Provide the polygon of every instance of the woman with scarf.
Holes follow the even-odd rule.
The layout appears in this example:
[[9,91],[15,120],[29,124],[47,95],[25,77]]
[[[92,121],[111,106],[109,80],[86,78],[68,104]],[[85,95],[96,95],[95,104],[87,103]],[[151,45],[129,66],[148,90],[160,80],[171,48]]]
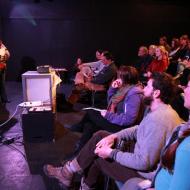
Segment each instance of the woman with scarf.
[[[190,118],[187,123],[184,123],[175,129],[171,137],[162,151],[160,159],[160,163],[158,168],[152,180],[152,182],[149,180],[145,180],[138,178],[134,178],[126,182],[124,186],[120,190],[144,190],[142,189],[151,190],[190,190],[190,183],[189,179],[190,173]],[[190,110],[190,79],[187,86],[184,90],[184,106]]]
[[134,67],[128,66],[121,66],[117,73],[117,80],[113,81],[108,91],[108,106],[106,110],[97,111],[91,110],[87,110],[87,111],[81,122],[72,126],[71,129],[73,131],[82,132],[82,136],[76,144],[74,152],[78,153],[81,149],[91,137],[93,133],[99,130],[105,130],[113,133],[138,123],[142,118],[144,108],[143,107],[143,96],[142,87],[138,84],[139,80],[138,71]]

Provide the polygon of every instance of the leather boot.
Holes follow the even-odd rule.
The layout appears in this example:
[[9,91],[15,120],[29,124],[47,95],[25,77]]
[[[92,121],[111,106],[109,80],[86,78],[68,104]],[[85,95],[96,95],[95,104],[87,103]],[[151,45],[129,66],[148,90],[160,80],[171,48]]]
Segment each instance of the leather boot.
[[67,161],[63,166],[59,167],[55,167],[51,165],[45,165],[43,169],[45,174],[48,176],[48,177],[57,179],[62,186],[70,187],[73,179],[74,174],[77,172],[81,172],[82,170],[77,161],[76,158],[71,161]]

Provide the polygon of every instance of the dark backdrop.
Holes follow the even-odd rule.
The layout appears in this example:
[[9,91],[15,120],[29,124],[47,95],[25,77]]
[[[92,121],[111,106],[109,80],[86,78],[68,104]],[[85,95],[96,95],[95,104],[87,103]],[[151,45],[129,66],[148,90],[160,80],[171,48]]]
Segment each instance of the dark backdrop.
[[112,2],[111,1],[87,0],[79,1],[75,0],[54,0],[50,1],[46,0],[41,0],[38,4],[31,0],[0,0],[0,13],[1,17],[0,24],[0,36],[12,54],[8,64],[8,70],[7,75],[9,80],[16,80],[19,74],[23,58],[27,58],[32,61],[37,65],[44,65],[48,64],[54,67],[64,67],[70,70],[76,61],[76,57],[82,57],[85,61],[94,60],[95,50],[101,48],[111,50],[115,56],[117,64],[134,64],[139,45],[157,44],[160,35],[166,35],[170,41],[172,37],[181,35],[185,33],[189,34],[190,16],[189,5],[185,1],[157,0],[144,0],[118,1]]

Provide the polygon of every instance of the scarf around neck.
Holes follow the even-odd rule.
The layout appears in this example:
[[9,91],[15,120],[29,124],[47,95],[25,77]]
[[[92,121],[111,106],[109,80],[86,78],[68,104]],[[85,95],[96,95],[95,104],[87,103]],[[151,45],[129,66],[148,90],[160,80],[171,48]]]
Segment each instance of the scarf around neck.
[[120,103],[125,97],[130,90],[131,89],[135,86],[133,85],[127,85],[127,86],[119,88],[116,93],[112,96],[110,101],[109,102],[107,110],[110,112],[114,113],[118,110],[116,110],[118,103]]

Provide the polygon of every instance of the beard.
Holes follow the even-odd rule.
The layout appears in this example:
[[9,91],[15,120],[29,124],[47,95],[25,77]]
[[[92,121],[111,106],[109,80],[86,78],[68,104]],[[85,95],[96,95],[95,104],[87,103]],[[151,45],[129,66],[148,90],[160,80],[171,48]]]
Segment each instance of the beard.
[[153,101],[153,99],[152,95],[149,97],[144,97],[144,103],[145,105],[150,106]]

